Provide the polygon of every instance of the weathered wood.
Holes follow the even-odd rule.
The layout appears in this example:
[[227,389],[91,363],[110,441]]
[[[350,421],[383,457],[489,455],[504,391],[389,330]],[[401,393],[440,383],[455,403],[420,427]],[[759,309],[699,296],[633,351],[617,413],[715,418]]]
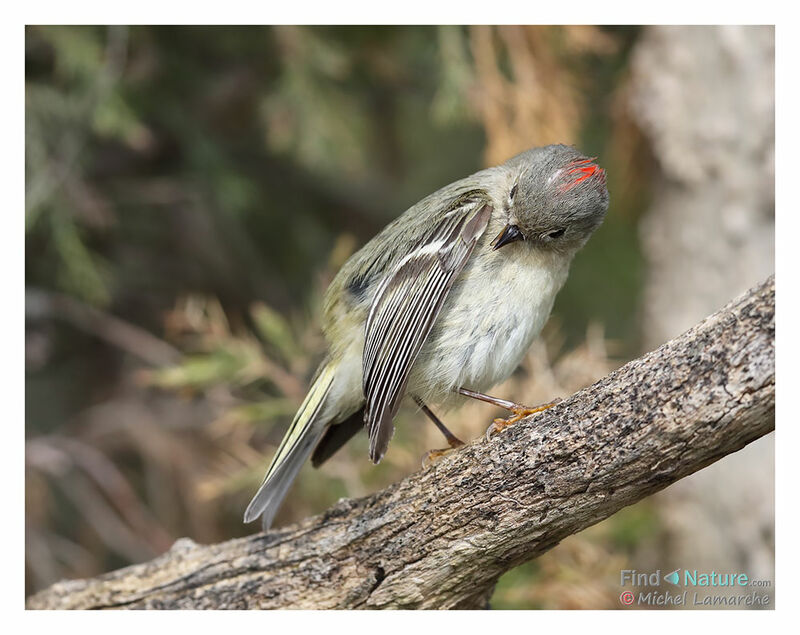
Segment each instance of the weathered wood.
[[205,547],[183,538],[159,558],[93,579],[61,582],[29,598],[27,608],[475,608],[485,606],[498,577],[507,570],[550,549],[561,540],[738,449],[774,429],[774,278],[769,279],[676,339],[630,363],[548,411],[523,420],[487,441],[480,438],[429,467],[378,493],[360,500],[344,500],[323,514],[286,528]]

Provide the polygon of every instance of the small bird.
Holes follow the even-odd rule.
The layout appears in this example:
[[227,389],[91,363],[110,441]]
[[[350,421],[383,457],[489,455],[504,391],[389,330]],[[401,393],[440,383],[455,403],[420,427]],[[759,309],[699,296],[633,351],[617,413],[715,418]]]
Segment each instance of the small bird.
[[[488,168],[451,184],[426,197],[393,221],[345,263],[325,293],[323,327],[328,349],[305,398],[275,454],[263,482],[244,514],[245,523],[262,516],[264,530],[268,529],[290,485],[310,455],[314,466],[320,465],[364,427],[369,434],[369,458],[377,464],[384,455],[394,431],[393,419],[405,394],[410,395],[445,435],[452,448],[462,444],[429,410],[428,403],[450,406],[465,395],[507,408],[515,414],[506,424],[543,408],[530,408],[483,393],[511,375],[548,318],[556,295],[566,281],[571,260],[603,221],[609,200],[604,169],[569,145],[551,145],[527,150],[499,166]],[[495,431],[505,425],[496,421]]]

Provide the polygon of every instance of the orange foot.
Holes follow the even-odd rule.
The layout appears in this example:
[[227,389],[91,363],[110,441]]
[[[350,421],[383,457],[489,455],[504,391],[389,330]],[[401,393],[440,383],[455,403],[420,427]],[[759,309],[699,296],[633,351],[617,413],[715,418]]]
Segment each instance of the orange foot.
[[520,405],[514,405],[508,409],[515,414],[507,419],[500,418],[496,418],[486,431],[486,436],[487,440],[495,433],[499,432],[529,415],[544,411],[564,401],[560,398],[548,403],[535,407],[531,407]]
[[423,456],[422,463],[422,469],[426,468],[453,451],[464,445],[464,443],[457,439],[451,440],[451,446],[447,448],[430,450]]

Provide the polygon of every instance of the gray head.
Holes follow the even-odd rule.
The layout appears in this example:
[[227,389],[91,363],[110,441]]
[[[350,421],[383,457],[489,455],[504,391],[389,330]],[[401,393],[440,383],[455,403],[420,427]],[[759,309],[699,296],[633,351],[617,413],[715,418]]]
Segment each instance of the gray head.
[[529,150],[507,161],[504,166],[512,173],[514,180],[504,212],[507,216],[507,225],[492,243],[495,249],[516,241],[524,241],[536,248],[569,253],[579,250],[601,223],[608,207],[609,197],[606,185],[605,171],[573,147],[564,145],[552,145]]

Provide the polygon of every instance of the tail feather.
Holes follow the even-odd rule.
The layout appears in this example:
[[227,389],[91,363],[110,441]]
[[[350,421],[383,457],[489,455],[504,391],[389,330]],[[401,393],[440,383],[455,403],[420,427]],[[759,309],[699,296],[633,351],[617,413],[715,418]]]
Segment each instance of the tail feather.
[[303,464],[308,458],[327,428],[328,422],[319,419],[334,377],[334,367],[328,364],[323,366],[314,381],[310,390],[283,439],[272,461],[262,484],[245,511],[244,522],[248,523],[263,515],[264,529],[268,529],[287,491]]
[[264,531],[269,529],[287,492],[303,465],[309,457],[319,438],[325,430],[327,426],[318,426],[316,430],[311,427],[308,428],[291,452],[265,483],[261,487],[248,508],[245,518],[245,522],[249,522],[261,515],[262,519],[262,527]]

